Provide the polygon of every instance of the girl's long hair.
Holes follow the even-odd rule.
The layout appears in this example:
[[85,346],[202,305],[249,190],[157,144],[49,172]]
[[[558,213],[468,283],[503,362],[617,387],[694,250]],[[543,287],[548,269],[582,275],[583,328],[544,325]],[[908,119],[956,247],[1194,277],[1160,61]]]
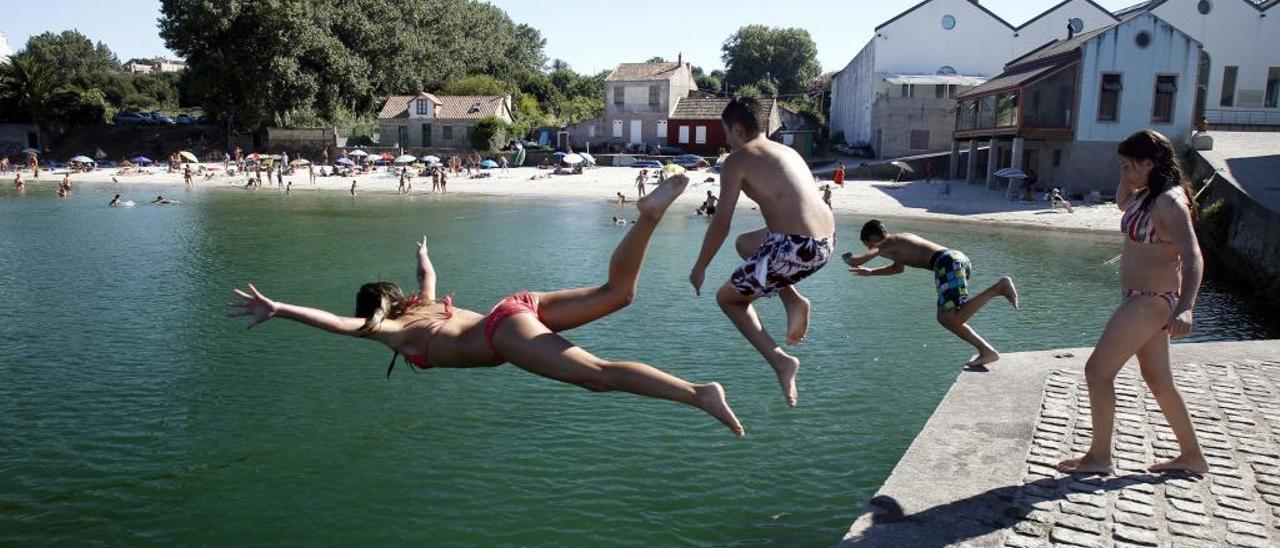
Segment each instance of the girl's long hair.
[[362,334],[366,335],[372,332],[383,320],[400,318],[410,309],[419,303],[416,295],[408,296],[395,284],[387,282],[375,282],[363,285],[357,293],[355,316],[366,320],[360,330]]
[[1149,175],[1147,193],[1141,205],[1143,209],[1149,210],[1159,196],[1174,186],[1182,187],[1194,220],[1197,208],[1190,185],[1186,179],[1179,165],[1174,146],[1168,138],[1154,130],[1146,129],[1135,133],[1119,144],[1118,151],[1120,156],[1136,161],[1149,160],[1155,164]]

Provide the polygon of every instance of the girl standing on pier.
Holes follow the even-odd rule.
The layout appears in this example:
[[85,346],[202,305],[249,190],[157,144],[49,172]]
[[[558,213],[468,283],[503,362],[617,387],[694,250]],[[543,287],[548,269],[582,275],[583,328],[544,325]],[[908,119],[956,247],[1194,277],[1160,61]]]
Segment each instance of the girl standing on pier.
[[1137,356],[1143,378],[1177,438],[1181,453],[1175,459],[1149,467],[1150,472],[1180,471],[1203,473],[1208,471],[1188,410],[1170,372],[1169,339],[1189,335],[1193,326],[1193,311],[1202,278],[1203,262],[1193,223],[1196,204],[1178,164],[1174,147],[1165,136],[1147,129],[1127,138],[1119,147],[1122,178],[1117,194],[1117,204],[1125,211],[1120,225],[1125,238],[1121,278],[1123,300],[1106,327],[1086,365],[1093,431],[1091,447],[1083,457],[1062,461],[1058,467],[1061,472],[1107,474],[1113,470],[1111,455],[1115,413],[1114,378],[1130,357]]

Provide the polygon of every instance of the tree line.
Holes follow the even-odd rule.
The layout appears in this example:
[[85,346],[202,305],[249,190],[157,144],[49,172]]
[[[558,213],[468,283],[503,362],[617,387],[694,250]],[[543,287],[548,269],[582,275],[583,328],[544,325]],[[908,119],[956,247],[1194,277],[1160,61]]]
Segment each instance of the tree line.
[[[513,95],[515,124],[510,133],[523,136],[535,127],[564,125],[597,116],[604,110],[605,79],[610,71],[581,75],[561,59],[548,62],[544,52],[545,40],[536,28],[515,22],[500,8],[473,0],[162,0],[159,28],[167,47],[186,58],[188,69],[180,73],[124,75],[114,52],[75,31],[35,36],[0,72],[0,119],[40,122],[44,126],[101,123],[119,110],[167,110],[198,107],[205,114],[249,132],[270,126],[301,127],[334,124],[373,124],[376,111],[388,96],[426,91],[444,94]],[[722,60],[728,69],[709,72],[693,67],[699,88],[713,92],[801,99],[819,75],[815,46],[807,31],[751,25],[740,29],[724,42]]]

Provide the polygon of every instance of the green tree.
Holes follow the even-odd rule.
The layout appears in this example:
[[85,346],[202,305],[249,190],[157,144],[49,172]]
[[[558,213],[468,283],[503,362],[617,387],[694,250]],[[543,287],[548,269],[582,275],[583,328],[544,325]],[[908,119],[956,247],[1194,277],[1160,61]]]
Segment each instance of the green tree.
[[60,87],[51,64],[39,61],[25,52],[10,58],[9,63],[0,65],[0,99],[5,104],[6,118],[16,121],[34,122],[47,131],[52,127],[54,120],[54,105],[64,102],[66,92]]
[[476,151],[489,152],[499,150],[508,141],[508,131],[509,127],[505,121],[495,116],[487,116],[478,120],[471,136],[471,145]]
[[441,92],[445,95],[475,95],[480,96],[509,95],[511,91],[507,85],[487,75],[471,75],[454,80],[445,85]]
[[811,82],[819,76],[821,69],[816,59],[817,49],[807,30],[795,28],[773,28],[762,25],[751,25],[741,28],[727,39],[722,47],[722,59],[727,69],[725,79],[732,89],[754,83],[758,88],[762,82],[769,82],[783,95],[804,93]]
[[35,61],[50,66],[54,72],[71,81],[102,71],[118,71],[121,65],[115,54],[103,43],[94,44],[87,36],[75,30],[68,30],[60,33],[46,32],[29,38],[23,51]]

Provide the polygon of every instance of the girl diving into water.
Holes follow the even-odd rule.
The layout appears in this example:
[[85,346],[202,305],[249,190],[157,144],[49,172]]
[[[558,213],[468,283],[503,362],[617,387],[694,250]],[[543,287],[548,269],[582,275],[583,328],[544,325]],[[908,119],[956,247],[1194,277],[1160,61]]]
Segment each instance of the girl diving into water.
[[486,316],[454,306],[450,297],[437,298],[436,275],[428,255],[425,237],[418,245],[419,292],[407,296],[393,284],[382,282],[366,284],[357,292],[355,317],[341,317],[325,311],[273,301],[249,284],[249,291],[233,290],[238,300],[227,304],[235,309],[229,316],[250,318],[250,328],[277,316],[341,335],[371,339],[384,344],[418,368],[465,368],[498,366],[508,362],[534,374],[600,392],[619,391],[688,404],[706,412],[743,437],[744,430],[725,399],[725,392],[719,383],[694,384],[642,363],[609,361],[599,358],[556,334],[587,324],[627,307],[636,293],[638,277],[651,236],[668,208],[689,183],[686,176],[673,177],[637,204],[640,216],[616,248],[609,264],[607,281],[601,286],[540,293],[521,291],[499,302]]

